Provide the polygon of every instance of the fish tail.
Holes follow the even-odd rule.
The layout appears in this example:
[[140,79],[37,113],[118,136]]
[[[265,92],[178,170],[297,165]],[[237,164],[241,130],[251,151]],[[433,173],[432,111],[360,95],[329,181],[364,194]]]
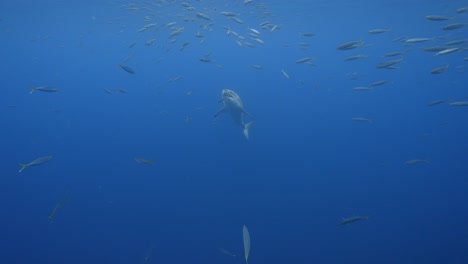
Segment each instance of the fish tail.
[[19,173],[21,173],[24,169],[28,167],[27,164],[19,163],[20,167],[21,165],[21,170],[20,168]]
[[245,139],[249,139],[249,130],[251,126],[253,123],[254,122],[250,122],[246,124],[245,123],[243,130],[244,136],[247,138]]
[[36,89],[37,88],[32,85],[30,85],[30,90],[31,88],[30,94],[32,94]]

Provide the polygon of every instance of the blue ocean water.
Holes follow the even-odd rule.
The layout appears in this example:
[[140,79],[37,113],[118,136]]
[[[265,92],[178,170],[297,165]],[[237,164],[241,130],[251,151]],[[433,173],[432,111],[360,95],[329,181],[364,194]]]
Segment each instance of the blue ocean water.
[[[468,12],[456,11],[468,5],[467,1],[387,1],[254,1],[143,1],[19,1],[0,2],[1,97],[0,106],[2,160],[0,170],[0,203],[3,215],[0,221],[0,263],[246,263],[242,227],[247,226],[252,240],[248,263],[468,263],[468,140],[468,108],[449,104],[468,101],[467,42],[450,46],[444,43],[468,39],[466,25],[454,30],[442,30],[445,25],[468,22]],[[245,122],[253,121],[248,141],[228,114],[212,117],[222,106],[221,91],[228,88],[238,93],[251,116],[245,116]],[[430,46],[458,47],[456,52],[439,56],[421,49]],[[19,174],[20,164],[50,155],[54,158],[42,165],[27,167]],[[376,69],[378,63],[403,58],[394,69]],[[353,90],[381,80],[391,81],[368,91]],[[339,225],[343,219],[355,216],[369,216],[368,220]],[[55,86],[59,92],[30,91],[30,86]],[[337,51],[338,45],[357,40],[357,48]],[[427,14],[448,17],[447,21],[428,21]],[[222,14],[223,10],[236,13],[242,24]],[[345,62],[344,57],[363,54],[363,59]],[[449,64],[444,73],[431,74],[431,70]],[[402,56],[384,57],[387,52],[406,51]],[[391,29],[381,34],[368,34],[372,29]],[[409,43],[411,38],[429,38],[425,42]],[[137,163],[137,157],[155,160],[151,163]],[[310,64],[295,62],[311,55]],[[123,70],[118,64],[134,69],[134,75]],[[437,100],[446,100],[431,107],[426,104]],[[368,118],[361,123],[351,118]]]

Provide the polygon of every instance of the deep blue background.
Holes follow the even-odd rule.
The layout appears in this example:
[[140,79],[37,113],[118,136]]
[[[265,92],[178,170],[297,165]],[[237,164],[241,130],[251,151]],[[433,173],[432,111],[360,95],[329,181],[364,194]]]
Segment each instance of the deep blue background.
[[[127,10],[130,3],[125,1],[23,1],[0,2],[0,84],[1,158],[0,176],[0,263],[143,263],[150,246],[155,245],[149,263],[243,263],[242,225],[248,226],[252,241],[249,263],[468,263],[468,136],[468,108],[451,106],[447,103],[428,107],[430,101],[449,98],[453,101],[467,101],[468,67],[466,50],[439,57],[419,49],[424,46],[439,45],[450,40],[468,39],[467,29],[443,31],[442,26],[454,22],[468,22],[468,13],[456,14],[456,9],[468,4],[463,1],[255,1],[245,6],[239,1],[186,1],[198,9],[193,12],[185,11],[179,1],[161,1],[159,7],[148,3],[157,1],[135,1],[136,12]],[[223,87],[236,91],[254,118],[250,140],[246,140],[227,114],[213,121]],[[376,69],[375,65],[385,60],[384,53],[409,49],[398,70]],[[19,165],[44,155],[54,155],[49,163],[19,172]],[[233,36],[226,36],[226,25],[255,44],[255,48],[238,47]],[[174,44],[169,43],[170,29],[162,26],[170,22],[186,28]],[[434,37],[433,41],[413,45],[392,41],[399,37]],[[365,42],[365,47],[347,51],[336,50],[336,46],[359,38]],[[371,91],[357,92],[351,89],[384,79],[393,81]],[[342,218],[368,214],[370,219],[345,226],[338,225]],[[248,26],[259,30],[266,45],[259,45],[248,37]],[[59,93],[29,92],[29,85],[59,87]],[[52,222],[47,218],[57,203],[67,196],[72,198],[57,214]],[[246,23],[241,25],[220,15],[220,11],[236,11]],[[135,56],[126,63],[137,72],[132,76],[116,66],[130,55]],[[443,15],[456,18],[449,22],[427,21],[425,15]],[[209,22],[196,17],[194,12],[203,12],[215,20],[207,30],[200,26]],[[278,31],[261,30],[259,24],[265,21],[282,25]],[[304,56],[314,56],[315,67],[294,62]],[[392,28],[390,32],[372,36],[366,32],[376,28]],[[154,164],[140,164],[133,161],[136,156],[155,159]],[[450,64],[448,71],[438,75],[430,74],[431,69]],[[126,88],[127,93],[109,95],[101,89]],[[344,57],[366,53],[367,58],[357,61],[343,61]],[[429,164],[404,165],[410,159],[429,159]],[[138,29],[149,23],[158,23],[155,28],[139,34]],[[215,63],[203,63],[198,60],[210,52]],[[352,117],[373,118],[373,123],[353,122]],[[231,257],[218,252],[220,246],[237,255]],[[198,30],[207,37],[204,43],[194,36]],[[350,72],[360,72],[361,78],[350,80]],[[316,36],[309,38],[301,36],[300,32],[314,32]],[[150,47],[143,44],[154,37],[158,38]],[[187,41],[191,42],[182,52],[178,48]],[[250,64],[263,65],[261,70],[253,69]],[[176,82],[167,81],[178,76],[184,77]],[[306,48],[299,46],[301,42],[310,43]],[[283,77],[282,68],[292,79]]]

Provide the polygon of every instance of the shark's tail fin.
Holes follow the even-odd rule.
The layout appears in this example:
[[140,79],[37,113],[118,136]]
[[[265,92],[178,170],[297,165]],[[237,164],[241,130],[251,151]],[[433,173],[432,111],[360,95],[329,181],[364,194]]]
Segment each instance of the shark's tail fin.
[[21,173],[24,169],[28,167],[27,164],[25,164],[19,163],[19,164],[21,167],[22,168],[18,171]]
[[249,139],[249,129],[253,123],[254,122],[250,122],[246,124],[245,123],[243,130],[244,136],[247,138],[245,139]]
[[36,89],[37,88],[32,85],[30,85],[30,90],[31,88],[30,94],[32,94]]

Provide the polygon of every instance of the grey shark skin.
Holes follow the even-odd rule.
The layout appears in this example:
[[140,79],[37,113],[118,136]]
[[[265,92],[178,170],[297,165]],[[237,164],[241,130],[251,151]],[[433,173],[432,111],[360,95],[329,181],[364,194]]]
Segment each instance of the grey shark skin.
[[229,113],[236,124],[240,126],[243,130],[244,136],[249,140],[249,129],[253,122],[244,123],[243,118],[244,115],[251,115],[244,109],[242,101],[238,94],[231,90],[227,89],[222,89],[222,98],[218,101],[224,104],[222,108],[214,115],[215,118],[219,116],[220,114],[225,113]]

